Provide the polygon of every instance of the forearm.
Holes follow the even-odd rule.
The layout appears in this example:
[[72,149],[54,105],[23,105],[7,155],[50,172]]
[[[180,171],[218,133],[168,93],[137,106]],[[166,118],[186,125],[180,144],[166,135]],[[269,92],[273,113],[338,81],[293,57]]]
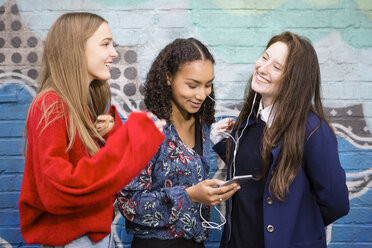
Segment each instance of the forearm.
[[[47,195],[46,199],[49,199],[49,195],[54,195],[56,199],[52,202],[45,200],[45,204],[49,207],[52,212],[68,211],[71,207],[84,206],[98,201],[113,195],[131,181],[142,169],[148,162],[156,152],[163,139],[163,136],[146,116],[137,116],[129,120],[112,136],[108,140],[105,147],[101,148],[93,157],[85,156],[78,160],[76,164],[70,161],[69,154],[65,152],[66,146],[64,140],[66,137],[57,136],[51,143],[47,136],[43,135],[34,142],[39,142],[40,172],[44,179],[39,182],[40,186],[40,197]],[[52,125],[44,131],[56,134],[58,126]]]
[[181,187],[177,186],[178,187],[164,188],[157,191],[132,191],[122,190],[118,195],[119,208],[121,213],[130,221],[143,226],[153,227],[162,226],[168,226],[175,223],[184,213],[190,211],[189,208],[192,204],[185,190]]

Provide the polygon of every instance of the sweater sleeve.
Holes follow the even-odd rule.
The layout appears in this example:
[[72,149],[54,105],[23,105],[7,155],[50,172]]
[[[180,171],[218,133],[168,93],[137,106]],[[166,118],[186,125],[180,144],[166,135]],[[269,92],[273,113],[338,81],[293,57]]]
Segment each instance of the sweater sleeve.
[[[37,192],[44,206],[47,211],[56,214],[63,214],[72,212],[112,196],[132,180],[144,167],[156,152],[164,137],[145,113],[132,113],[126,122],[117,129],[115,133],[108,138],[106,144],[94,156],[89,156],[86,151],[82,151],[84,155],[75,163],[71,162],[70,152],[66,151],[68,142],[65,118],[58,118],[52,113],[49,119],[54,120],[42,130],[45,125],[42,121],[39,125],[42,114],[42,108],[36,106],[29,119],[28,134],[33,134],[32,146],[33,156],[34,170],[38,170]],[[75,143],[81,142],[76,134]]]
[[185,216],[192,217],[195,209],[189,207],[193,204],[184,188],[180,186],[168,187],[151,190],[152,182],[151,176],[152,166],[152,162],[150,162],[148,166],[140,173],[140,175],[136,178],[121,191],[118,194],[119,209],[123,216],[127,218],[130,221],[143,226],[152,227],[164,227],[174,224],[181,218],[185,218]]
[[213,146],[213,149],[226,164],[226,147],[227,139],[225,138],[223,139]]
[[349,209],[348,191],[346,183],[345,173],[340,163],[337,147],[337,141],[335,136],[328,125],[323,120],[320,126],[310,137],[305,145],[304,156],[306,170],[318,202],[325,226],[348,213]]

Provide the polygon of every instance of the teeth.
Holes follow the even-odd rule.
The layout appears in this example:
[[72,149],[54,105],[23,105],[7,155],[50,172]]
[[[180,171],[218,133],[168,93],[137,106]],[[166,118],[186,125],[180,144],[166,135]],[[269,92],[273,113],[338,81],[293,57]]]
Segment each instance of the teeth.
[[111,64],[109,63],[105,63],[105,66],[109,67]]
[[267,80],[263,78],[258,74],[257,73],[257,78],[261,81],[267,82]]

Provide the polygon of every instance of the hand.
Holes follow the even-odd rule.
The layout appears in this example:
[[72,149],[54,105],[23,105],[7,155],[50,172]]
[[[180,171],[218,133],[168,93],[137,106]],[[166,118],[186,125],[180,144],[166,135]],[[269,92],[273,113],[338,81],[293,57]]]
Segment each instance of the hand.
[[[201,182],[196,185],[189,187],[185,189],[187,192],[192,202],[198,202],[206,205],[210,205],[214,206],[219,204],[223,201],[225,201],[231,197],[236,191],[240,189],[240,186],[237,184],[233,184],[221,187],[219,187],[221,185],[225,182],[217,179],[208,179]],[[218,187],[212,187],[217,185]]]
[[162,119],[158,119],[153,113],[149,112],[147,114],[148,118],[149,118],[154,121],[155,126],[156,126],[161,133],[163,131],[163,129],[167,123],[166,124],[166,120]]
[[99,115],[94,125],[97,131],[101,136],[105,136],[114,126],[115,122],[113,116],[109,114],[104,114],[106,115]]
[[228,137],[235,122],[233,118],[225,118],[213,124],[212,127],[213,128],[210,134],[210,139],[213,145],[218,143],[219,142],[223,139]]
[[218,123],[213,124],[214,132],[216,132],[216,134],[219,134],[231,130],[235,122],[233,118],[224,118],[217,122]]

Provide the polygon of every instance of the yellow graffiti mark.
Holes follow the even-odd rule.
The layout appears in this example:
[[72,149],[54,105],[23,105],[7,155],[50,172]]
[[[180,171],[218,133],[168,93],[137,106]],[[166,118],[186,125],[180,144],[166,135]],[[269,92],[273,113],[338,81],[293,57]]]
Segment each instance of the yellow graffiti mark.
[[308,4],[311,5],[319,7],[325,7],[330,6],[341,2],[344,0],[302,0],[303,2]]
[[216,5],[223,11],[229,14],[237,16],[250,16],[264,13],[272,10],[278,7],[284,3],[288,1],[286,0],[213,0]]
[[355,0],[355,1],[357,4],[359,8],[368,18],[372,20],[372,1],[370,0]]

